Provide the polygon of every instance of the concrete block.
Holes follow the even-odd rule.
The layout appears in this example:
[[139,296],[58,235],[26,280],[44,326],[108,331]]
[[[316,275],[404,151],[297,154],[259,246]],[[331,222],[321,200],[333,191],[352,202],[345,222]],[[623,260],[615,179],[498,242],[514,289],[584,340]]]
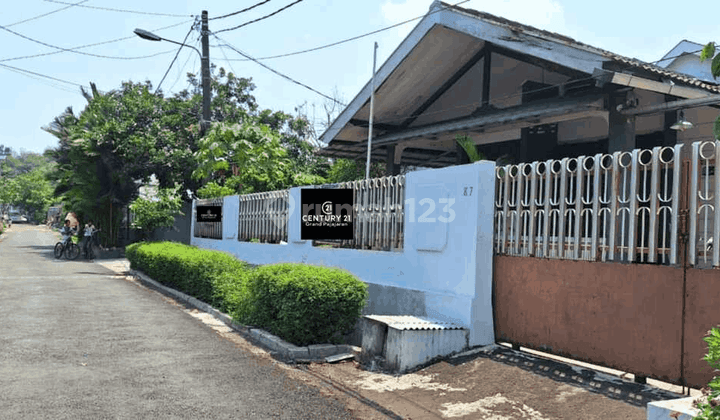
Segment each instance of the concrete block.
[[648,403],[647,408],[647,420],[692,420],[695,416],[699,415],[699,410],[693,407],[693,401],[700,397],[687,397],[683,398],[663,401],[657,401]]
[[382,355],[388,329],[387,325],[378,321],[363,317],[361,325],[362,333],[362,360],[373,358],[371,357]]
[[250,335],[259,342],[272,350],[280,352],[284,352],[285,348],[278,340],[276,337],[263,330],[259,329],[250,329]]
[[311,345],[307,347],[311,358],[316,359],[321,359],[338,354],[338,349],[336,345],[328,344],[321,344],[317,345]]
[[295,360],[304,360],[312,358],[309,352],[307,347],[301,347],[294,346],[286,348],[285,352],[285,356],[290,359]]
[[389,327],[386,342],[384,355],[389,369],[399,372],[404,372],[412,368],[427,362],[438,356],[444,356],[467,349],[468,330],[464,329],[430,330],[401,330]]

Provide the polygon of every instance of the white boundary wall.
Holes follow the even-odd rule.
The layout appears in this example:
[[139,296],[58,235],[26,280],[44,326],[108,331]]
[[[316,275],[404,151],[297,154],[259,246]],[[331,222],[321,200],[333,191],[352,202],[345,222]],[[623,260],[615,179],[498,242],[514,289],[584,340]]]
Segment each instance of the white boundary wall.
[[[284,262],[299,262],[345,269],[366,283],[408,290],[424,299],[423,313],[415,313],[407,315],[423,315],[465,326],[470,329],[469,346],[494,344],[492,300],[493,224],[495,185],[495,163],[488,160],[471,164],[407,173],[404,212],[405,244],[403,250],[398,252],[312,247],[312,241],[300,240],[300,188],[291,188],[288,234],[288,244],[269,244],[238,241],[239,196],[224,197],[223,207],[223,240],[191,237],[191,244],[202,248],[226,251],[251,264],[268,264]],[[195,221],[195,203],[193,203],[193,230]],[[371,301],[380,297],[371,295]]]

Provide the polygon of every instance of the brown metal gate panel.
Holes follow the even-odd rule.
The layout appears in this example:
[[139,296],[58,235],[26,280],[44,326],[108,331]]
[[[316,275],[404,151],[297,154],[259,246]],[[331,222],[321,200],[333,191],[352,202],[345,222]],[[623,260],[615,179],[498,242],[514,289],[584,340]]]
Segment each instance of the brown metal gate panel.
[[680,384],[683,272],[682,268],[663,266],[529,258],[495,255],[494,260],[494,295],[496,339],[625,371]]
[[716,373],[709,366],[706,361],[702,359],[708,351],[708,347],[703,338],[711,328],[720,324],[720,271],[688,268],[687,273],[687,299],[685,319],[685,350],[684,365],[685,375],[690,386],[699,387],[706,386]]

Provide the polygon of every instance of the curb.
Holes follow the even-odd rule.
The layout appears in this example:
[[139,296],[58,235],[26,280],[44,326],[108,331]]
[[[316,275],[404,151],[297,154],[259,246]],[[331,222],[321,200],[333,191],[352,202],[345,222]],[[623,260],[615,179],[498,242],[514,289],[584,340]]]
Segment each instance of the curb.
[[131,275],[143,283],[157,289],[161,292],[204,312],[208,313],[251,341],[257,343],[270,350],[271,355],[287,363],[331,363],[352,358],[357,359],[361,350],[354,346],[343,344],[339,345],[329,344],[322,344],[299,347],[285,341],[259,328],[241,325],[234,322],[230,316],[195,298],[161,284],[140,271],[130,269]]

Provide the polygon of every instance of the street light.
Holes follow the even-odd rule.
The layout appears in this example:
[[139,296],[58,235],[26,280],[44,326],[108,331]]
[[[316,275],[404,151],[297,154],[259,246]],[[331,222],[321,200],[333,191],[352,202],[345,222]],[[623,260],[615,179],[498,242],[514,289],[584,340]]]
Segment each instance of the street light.
[[204,134],[210,121],[210,70],[209,66],[208,19],[207,11],[202,11],[201,20],[201,31],[202,53],[196,48],[190,45],[163,38],[153,33],[142,29],[136,28],[133,32],[143,39],[151,41],[164,41],[191,48],[199,54],[201,59],[202,84],[203,94],[203,108],[201,124],[201,136]]

